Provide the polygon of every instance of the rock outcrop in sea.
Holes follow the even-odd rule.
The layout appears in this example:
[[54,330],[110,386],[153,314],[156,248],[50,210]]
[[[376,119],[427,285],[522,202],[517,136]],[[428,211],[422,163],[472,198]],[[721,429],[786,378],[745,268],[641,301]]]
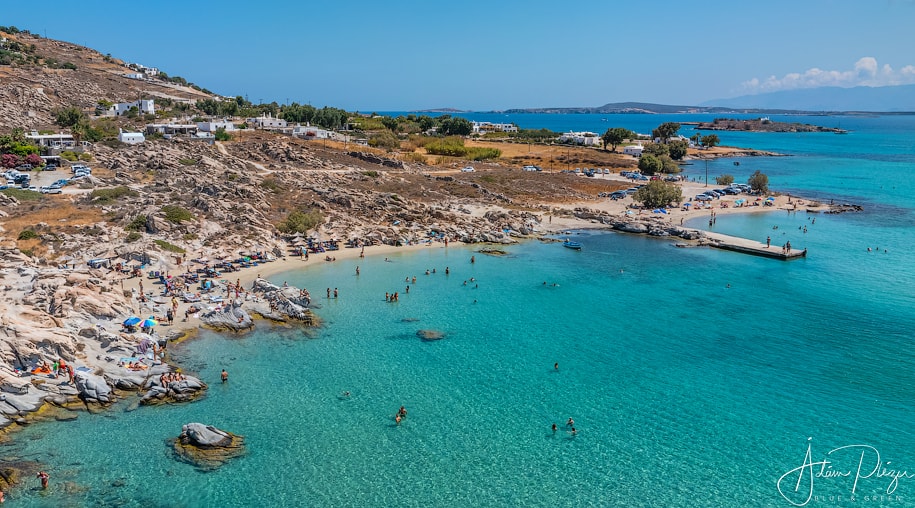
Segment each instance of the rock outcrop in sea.
[[229,460],[245,453],[244,438],[240,436],[224,431],[212,426],[199,423],[188,423],[182,427],[182,431],[178,438],[174,440],[173,447],[179,459],[190,463],[203,470],[211,470],[217,468]]

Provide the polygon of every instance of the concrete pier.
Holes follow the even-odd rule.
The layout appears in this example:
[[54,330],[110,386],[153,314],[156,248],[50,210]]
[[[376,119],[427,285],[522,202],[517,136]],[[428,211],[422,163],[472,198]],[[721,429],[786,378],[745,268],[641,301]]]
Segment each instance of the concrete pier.
[[705,244],[716,248],[776,259],[785,260],[784,261],[805,257],[807,253],[806,249],[801,250],[792,248],[786,253],[782,245],[777,245],[773,244],[768,247],[763,243],[719,233],[696,230],[705,240]]

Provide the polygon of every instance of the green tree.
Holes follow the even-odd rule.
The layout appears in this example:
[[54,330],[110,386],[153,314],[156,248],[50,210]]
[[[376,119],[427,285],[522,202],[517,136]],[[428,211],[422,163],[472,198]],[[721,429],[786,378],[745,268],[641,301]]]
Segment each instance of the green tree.
[[60,126],[66,128],[76,126],[81,120],[82,122],[84,116],[82,112],[78,107],[73,106],[59,109],[54,112],[55,118],[55,123]]
[[760,192],[761,193],[768,193],[768,177],[764,174],[757,170],[750,176],[748,180],[748,184],[751,188],[751,190]]
[[726,174],[716,177],[716,184],[721,185],[731,185],[734,181],[734,176],[729,174]]
[[627,129],[620,127],[616,127],[610,128],[601,136],[604,150],[606,150],[608,143],[612,148],[611,152],[616,152],[617,146],[627,139],[631,139],[634,137],[634,133]]
[[656,129],[652,131],[652,136],[655,138],[660,138],[661,142],[665,144],[668,143],[669,138],[675,136],[681,127],[679,123],[673,122],[665,122]]
[[424,132],[434,127],[436,122],[433,118],[426,115],[421,115],[418,120],[419,125],[420,129]]
[[720,143],[719,137],[715,134],[710,134],[712,135],[702,136],[701,141],[702,145],[708,148],[714,147]]
[[682,199],[682,188],[674,183],[656,180],[641,188],[633,195],[634,201],[640,202],[645,206],[650,208],[665,207],[674,203],[679,203]]
[[660,172],[663,168],[663,162],[659,157],[649,154],[643,154],[639,161],[638,168],[643,174],[650,175]]
[[438,132],[443,135],[447,136],[451,135],[462,136],[466,136],[470,135],[473,129],[470,121],[466,119],[458,117],[452,117],[442,121]]
[[391,132],[396,133],[398,132],[398,120],[395,118],[387,116],[381,117],[381,122],[385,128],[389,129]]
[[653,155],[657,157],[665,157],[669,156],[669,149],[668,145],[662,144],[650,143],[643,147],[643,155],[648,154]]
[[671,159],[676,160],[682,160],[688,153],[688,141],[675,141],[668,144],[669,155]]
[[681,170],[680,166],[669,157],[667,156],[660,157],[662,164],[662,172],[668,174],[675,174],[680,172]]

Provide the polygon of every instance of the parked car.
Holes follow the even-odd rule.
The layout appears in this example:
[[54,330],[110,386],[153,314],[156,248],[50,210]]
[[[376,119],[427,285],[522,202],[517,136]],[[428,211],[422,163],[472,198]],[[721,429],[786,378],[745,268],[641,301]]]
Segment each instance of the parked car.
[[646,176],[640,174],[633,177],[634,178],[637,180],[644,181],[648,181],[649,179],[650,178]]
[[475,170],[472,166],[468,166],[461,169],[461,172],[474,172]]
[[670,182],[675,182],[680,181],[680,178],[678,176],[670,175],[666,177],[665,176],[664,180]]
[[38,190],[42,193],[47,194],[61,194],[63,190],[59,187],[49,186],[44,186],[46,187],[42,187]]
[[710,201],[714,198],[711,197],[706,194],[699,194],[694,197],[694,200],[699,201]]
[[71,172],[75,173],[79,172],[83,172],[91,174],[91,168],[85,165],[81,164],[74,164],[69,168],[71,168]]
[[533,165],[527,165],[522,168],[523,172],[524,171],[532,172],[541,171],[541,168],[537,166]]
[[613,192],[609,195],[610,199],[616,200],[625,198],[628,195],[626,191],[617,191]]
[[25,171],[31,171],[34,167],[30,164],[26,163],[20,165],[15,168],[16,170]]
[[740,193],[741,192],[738,188],[732,187],[728,187],[720,190],[726,194],[731,195],[736,195]]
[[52,186],[65,186],[68,182],[68,180],[66,179],[59,179],[52,184]]

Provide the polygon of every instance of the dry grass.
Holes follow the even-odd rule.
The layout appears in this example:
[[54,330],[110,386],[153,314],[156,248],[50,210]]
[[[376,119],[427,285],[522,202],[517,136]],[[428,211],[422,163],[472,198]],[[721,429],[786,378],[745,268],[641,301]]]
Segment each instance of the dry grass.
[[91,225],[105,220],[101,211],[95,208],[84,208],[76,206],[69,202],[53,202],[37,204],[32,206],[24,206],[9,210],[10,216],[2,220],[3,227],[12,234],[17,235],[20,231],[33,228],[39,223],[46,223],[51,231],[64,231],[76,226]]

